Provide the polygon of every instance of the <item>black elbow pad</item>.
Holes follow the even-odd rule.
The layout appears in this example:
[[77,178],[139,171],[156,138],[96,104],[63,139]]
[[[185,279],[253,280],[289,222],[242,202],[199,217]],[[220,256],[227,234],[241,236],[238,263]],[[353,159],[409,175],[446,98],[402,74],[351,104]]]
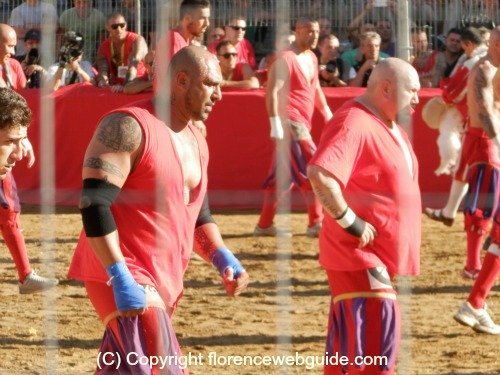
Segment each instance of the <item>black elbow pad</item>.
[[83,187],[79,207],[82,216],[83,226],[87,237],[99,237],[104,236],[116,230],[116,225],[111,210],[111,206],[118,195],[120,191],[119,187],[104,180],[98,179],[90,178],[83,180]]
[[195,229],[205,224],[210,223],[215,223],[215,221],[213,218],[209,207],[208,196],[206,193],[195,225]]

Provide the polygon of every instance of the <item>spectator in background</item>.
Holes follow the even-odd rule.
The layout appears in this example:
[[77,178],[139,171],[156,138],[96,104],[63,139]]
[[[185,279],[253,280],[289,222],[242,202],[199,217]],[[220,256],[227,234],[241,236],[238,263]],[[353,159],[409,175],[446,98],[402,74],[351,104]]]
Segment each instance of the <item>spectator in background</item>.
[[147,72],[147,76],[137,77],[133,80],[124,85],[123,94],[135,94],[147,91],[152,91],[153,89],[154,76],[155,72],[154,66],[155,62],[154,60],[155,56],[155,51],[150,49],[144,58],[144,64],[146,68]]
[[[244,38],[246,29],[246,21],[244,17],[237,16],[229,20],[229,24],[224,27],[225,33],[224,40],[230,41],[236,49],[237,53],[237,62],[249,63],[253,70],[257,68],[256,60],[254,50],[250,42]],[[208,46],[208,50],[216,55],[216,48],[218,43],[214,42]]]
[[392,57],[396,56],[395,44],[393,40],[393,29],[392,22],[387,19],[383,19],[375,22],[375,26],[376,32],[380,35],[381,39],[380,51]]
[[118,0],[114,11],[123,14],[127,22],[129,30],[134,32],[143,36],[149,44],[155,34],[154,32],[155,28],[156,0],[141,0],[141,30],[138,30],[136,24],[136,15],[137,13],[136,0]]
[[268,78],[268,73],[272,65],[275,61],[277,57],[277,53],[275,50],[271,50],[262,58],[259,64],[259,68],[256,72],[259,82],[261,87],[266,87]]
[[146,70],[142,61],[147,51],[147,46],[143,37],[137,34],[127,31],[127,24],[122,14],[118,13],[113,13],[108,17],[106,28],[110,36],[99,46],[96,60],[98,71],[97,83],[99,87],[113,85],[113,91],[122,91],[123,85],[137,77],[146,76]]
[[478,30],[480,34],[484,44],[489,47],[489,43],[491,35],[491,30],[483,26],[481,27],[479,27]]
[[413,23],[420,26],[427,25],[431,25],[436,19],[436,12],[433,6],[433,2],[426,0],[415,0],[411,2],[411,16]]
[[213,27],[215,28],[211,29],[208,35],[207,40],[207,45],[209,45],[215,42],[219,42],[223,40],[225,36],[225,33],[223,28],[219,27]]
[[[41,35],[39,30],[35,29],[31,29],[26,32],[25,39],[28,38],[29,42],[24,42],[25,54],[20,62],[27,81],[25,86],[28,88],[40,88],[44,79],[46,78],[47,72],[41,65],[41,52],[39,48]],[[15,58],[19,60],[20,56]]]
[[58,62],[50,67],[48,71],[49,78],[52,78],[50,84],[49,84],[53,91],[55,91],[64,86],[77,83],[91,82],[94,76],[94,72],[91,64],[89,61],[83,60],[84,43],[84,39],[82,35],[73,31],[67,31],[64,36]]
[[356,87],[367,87],[367,83],[373,69],[381,58],[380,55],[380,48],[381,40],[380,35],[375,32],[369,32],[361,35],[361,47],[360,45],[361,58],[353,67],[356,73],[355,77],[349,82],[349,86]]
[[432,87],[432,73],[437,55],[437,50],[430,50],[426,31],[423,29],[413,29],[411,33],[411,41],[413,54],[412,54],[410,62],[416,70],[419,75],[421,88]]
[[441,80],[450,76],[459,58],[463,53],[460,42],[460,36],[461,30],[454,28],[448,31],[445,43],[445,47],[444,51],[438,52],[432,75],[432,87],[438,87]]
[[38,0],[26,0],[24,2],[12,10],[10,21],[10,24],[14,29],[17,35],[18,42],[17,47],[17,53],[20,55],[24,54],[24,45],[20,41],[24,39],[26,32],[31,29],[36,29],[41,30],[42,24],[51,24],[55,25],[55,30],[57,30],[57,25],[58,21],[57,12],[54,6],[45,2]]
[[332,30],[331,27],[331,23],[330,19],[322,17],[323,18],[319,18],[318,21],[320,29],[319,39],[321,39],[322,36],[325,36],[331,34]]
[[[356,32],[352,31],[350,38],[355,48],[344,52],[341,55],[342,60],[350,67],[354,66],[361,58],[361,53],[359,48],[360,46],[360,40],[362,35],[368,32],[375,32],[375,25],[371,23],[365,23],[360,25]],[[380,56],[386,58],[390,56],[382,52],[381,51]]]
[[103,39],[106,27],[106,19],[102,12],[92,7],[92,0],[74,0],[74,7],[67,10],[62,13],[59,19],[59,22],[62,32],[70,30],[81,34],[85,42],[85,47],[82,59],[90,61],[92,64],[95,60],[98,43]]
[[[318,44],[318,49],[320,53],[318,60],[319,67],[318,68],[320,85],[328,87],[343,87],[348,86],[346,82],[354,78],[355,73],[350,67],[346,67],[343,60],[339,56],[339,40],[334,34],[320,36]],[[354,73],[351,75],[349,74],[350,70]]]
[[246,88],[259,88],[259,82],[255,73],[255,72],[248,63],[236,62],[237,52],[233,44],[230,41],[226,40],[219,43],[216,48],[217,56],[221,70],[222,78],[221,87]]

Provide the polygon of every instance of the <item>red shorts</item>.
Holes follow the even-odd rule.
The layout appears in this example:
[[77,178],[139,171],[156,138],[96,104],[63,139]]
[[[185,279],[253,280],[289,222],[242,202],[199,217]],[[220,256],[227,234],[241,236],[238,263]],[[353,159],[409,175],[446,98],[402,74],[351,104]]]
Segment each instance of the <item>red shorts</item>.
[[[162,301],[154,288],[147,287],[148,308],[143,314],[133,317],[126,317],[118,316],[111,287],[99,282],[84,282],[87,293],[95,309],[106,327],[102,342],[98,352],[96,374],[102,375],[106,374],[125,374],[154,375],[158,374],[181,375],[188,374],[171,321],[170,316],[162,305]],[[145,357],[161,358],[164,362],[155,364],[142,362]]]
[[489,164],[495,167],[500,167],[500,161],[497,150],[493,143],[486,133],[480,128],[471,127],[466,130],[464,137],[462,148],[457,169],[455,173],[455,179],[463,182],[467,182],[468,170],[471,165],[478,164]]
[[[332,303],[330,309],[326,347],[326,364],[324,368],[324,374],[331,375],[340,375],[344,374],[355,375],[389,375],[394,373],[396,360],[400,339],[400,316],[399,307],[396,300],[396,293],[392,287],[385,268],[379,267],[366,270],[347,272],[327,270],[327,274],[332,294]],[[347,361],[342,363],[341,358]]]

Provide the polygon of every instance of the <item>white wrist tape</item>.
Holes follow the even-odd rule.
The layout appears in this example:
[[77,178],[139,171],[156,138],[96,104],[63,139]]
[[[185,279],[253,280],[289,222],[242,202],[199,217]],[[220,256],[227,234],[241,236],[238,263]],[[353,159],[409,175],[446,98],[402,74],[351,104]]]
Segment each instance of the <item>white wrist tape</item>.
[[280,118],[279,116],[269,117],[271,128],[270,137],[272,138],[279,139],[283,139],[284,137],[284,133]]
[[328,105],[325,105],[323,109],[323,110],[325,117],[326,121],[329,121],[333,116],[333,114],[330,109]]
[[343,228],[345,229],[351,226],[354,222],[356,218],[356,215],[348,206],[344,215],[340,218],[336,220],[339,225]]

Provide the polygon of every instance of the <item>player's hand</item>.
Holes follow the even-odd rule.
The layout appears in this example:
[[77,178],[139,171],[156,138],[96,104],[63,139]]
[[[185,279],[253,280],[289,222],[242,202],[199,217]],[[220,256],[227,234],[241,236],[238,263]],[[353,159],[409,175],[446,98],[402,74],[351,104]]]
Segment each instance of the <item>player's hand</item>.
[[111,91],[114,93],[118,93],[123,92],[123,86],[121,85],[115,85],[111,86]]
[[144,287],[136,282],[125,263],[122,261],[113,264],[106,269],[108,276],[110,276],[108,283],[112,287],[115,303],[120,315],[126,317],[132,317],[144,313],[147,308],[147,304],[146,291]]
[[232,297],[235,297],[239,295],[247,288],[249,281],[249,275],[244,269],[235,279],[233,273],[233,267],[228,267],[225,271],[223,277],[223,284],[227,294]]
[[369,244],[373,244],[373,242],[375,238],[378,234],[376,230],[373,226],[373,225],[367,222],[365,222],[365,227],[363,232],[360,238],[359,246],[360,248],[364,247]]
[[33,148],[28,138],[25,138],[21,141],[23,146],[22,151],[22,158],[27,157],[27,164],[28,168],[30,168],[34,165],[35,161],[35,157]]

